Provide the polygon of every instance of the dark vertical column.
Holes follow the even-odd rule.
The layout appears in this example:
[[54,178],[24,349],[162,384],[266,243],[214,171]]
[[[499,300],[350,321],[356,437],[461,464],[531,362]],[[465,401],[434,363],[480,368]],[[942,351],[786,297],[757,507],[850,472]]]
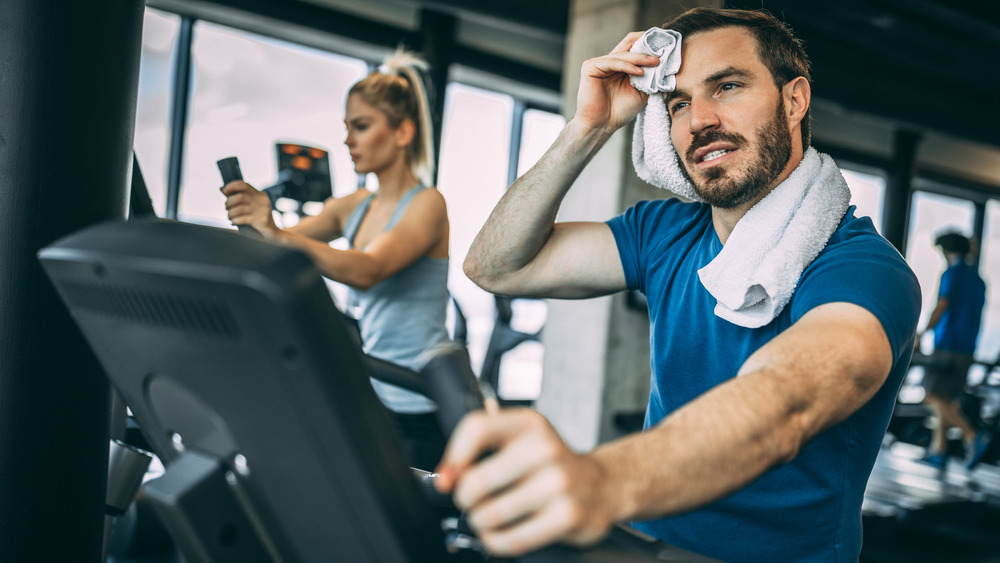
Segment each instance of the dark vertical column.
[[452,61],[452,53],[455,42],[456,20],[454,16],[430,10],[422,10],[420,16],[420,51],[429,64],[429,78],[428,93],[430,97],[431,115],[434,127],[435,169],[434,182],[436,185],[438,165],[440,158],[443,113],[449,68]]
[[518,176],[520,150],[522,142],[524,117],[525,117],[526,105],[522,100],[514,99],[514,104],[512,113],[511,132],[509,147],[508,176],[507,179],[508,186],[512,185]]
[[973,244],[973,253],[972,257],[974,265],[978,268],[981,262],[981,248],[982,242],[985,238],[986,203],[980,201],[974,203],[975,209],[975,213],[973,230],[971,235]]
[[167,218],[176,219],[179,203],[180,186],[183,170],[182,165],[189,106],[191,77],[191,47],[193,39],[194,20],[189,17],[182,18],[173,56],[172,79],[172,91],[170,113],[170,143],[168,157],[168,167],[166,213]]
[[108,456],[109,387],[107,381],[40,268],[35,252],[55,239],[98,221],[125,217],[131,162],[143,10],[143,0],[105,0],[97,3],[68,0],[4,0],[0,2],[0,558],[4,561],[56,561],[95,562],[100,559]]
[[888,176],[887,180],[883,224],[884,237],[895,246],[901,253],[905,254],[905,248],[908,222],[911,204],[912,181],[914,176],[917,149],[920,139],[920,134],[908,131],[897,131],[895,135],[894,152],[890,167],[887,171]]

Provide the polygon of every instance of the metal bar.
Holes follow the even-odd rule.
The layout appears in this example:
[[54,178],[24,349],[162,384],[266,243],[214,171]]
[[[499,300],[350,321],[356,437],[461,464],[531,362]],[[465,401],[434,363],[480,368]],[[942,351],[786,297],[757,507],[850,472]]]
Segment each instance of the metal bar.
[[884,235],[901,253],[905,253],[908,223],[912,198],[912,184],[915,172],[916,151],[921,138],[920,134],[909,131],[901,130],[896,132],[893,158],[887,170],[886,197],[883,213],[883,225]]
[[526,111],[526,104],[522,101],[515,98],[513,107],[509,148],[508,175],[508,187],[515,182],[518,176],[519,159],[523,133],[523,124]]
[[195,19],[183,16],[175,46],[172,76],[172,101],[170,111],[170,143],[168,157],[167,201],[165,214],[167,218],[176,219],[179,201],[180,186],[183,168],[183,155],[189,105],[191,77],[191,47],[193,39],[193,28]]
[[434,171],[432,181],[436,185],[438,174],[438,165],[440,158],[442,127],[446,89],[449,69],[452,63],[455,44],[456,20],[454,16],[429,10],[420,10],[421,50],[429,65],[427,90],[433,127],[434,159]]

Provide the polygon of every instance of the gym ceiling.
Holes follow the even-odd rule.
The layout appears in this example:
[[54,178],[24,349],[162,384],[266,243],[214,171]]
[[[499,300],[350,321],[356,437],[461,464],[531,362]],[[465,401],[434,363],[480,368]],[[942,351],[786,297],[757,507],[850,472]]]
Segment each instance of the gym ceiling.
[[[789,23],[804,41],[813,64],[814,102],[823,124],[857,123],[857,135],[850,128],[841,132],[839,141],[848,141],[876,131],[937,135],[986,146],[987,151],[1000,151],[1000,72],[995,61],[1000,54],[1000,3],[977,0],[731,0],[726,7],[767,10]],[[516,80],[552,94],[556,104],[562,81],[562,59],[571,0],[148,0],[148,5],[253,29],[299,41],[374,60],[372,45],[387,50],[402,42],[418,49],[430,15],[447,15],[455,30],[451,59],[456,65]]]

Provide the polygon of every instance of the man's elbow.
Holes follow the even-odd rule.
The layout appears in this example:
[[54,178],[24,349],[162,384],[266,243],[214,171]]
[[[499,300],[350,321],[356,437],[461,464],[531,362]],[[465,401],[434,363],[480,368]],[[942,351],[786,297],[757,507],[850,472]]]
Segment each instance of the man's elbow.
[[812,414],[798,405],[789,409],[786,415],[784,422],[776,427],[770,447],[773,457],[773,461],[777,466],[791,461],[797,457],[806,443],[819,432],[819,423]]
[[775,461],[777,465],[783,464],[791,461],[796,458],[808,438],[803,426],[793,419],[786,432],[782,433],[774,445]]
[[488,270],[477,256],[470,253],[466,258],[463,264],[463,270],[466,276],[478,286],[489,292],[496,292],[498,277],[490,275]]
[[481,266],[477,258],[470,252],[466,257],[463,263],[463,271],[469,279],[477,283],[480,276]]

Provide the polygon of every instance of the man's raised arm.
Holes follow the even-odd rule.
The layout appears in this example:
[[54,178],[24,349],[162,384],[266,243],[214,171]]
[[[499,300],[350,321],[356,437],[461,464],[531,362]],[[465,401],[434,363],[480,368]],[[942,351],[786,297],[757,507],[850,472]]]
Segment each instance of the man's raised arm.
[[659,60],[654,56],[629,53],[629,48],[643,33],[629,34],[609,55],[586,61],[583,66],[576,114],[540,161],[513,184],[495,208],[470,248],[464,267],[469,278],[488,291],[500,294],[571,298],[584,298],[625,289],[625,279],[613,235],[606,224],[590,222],[555,223],[558,209],[569,188],[589,161],[617,129],[632,120],[645,103],[647,97],[630,85],[629,75],[643,75],[642,65],[655,65]]

